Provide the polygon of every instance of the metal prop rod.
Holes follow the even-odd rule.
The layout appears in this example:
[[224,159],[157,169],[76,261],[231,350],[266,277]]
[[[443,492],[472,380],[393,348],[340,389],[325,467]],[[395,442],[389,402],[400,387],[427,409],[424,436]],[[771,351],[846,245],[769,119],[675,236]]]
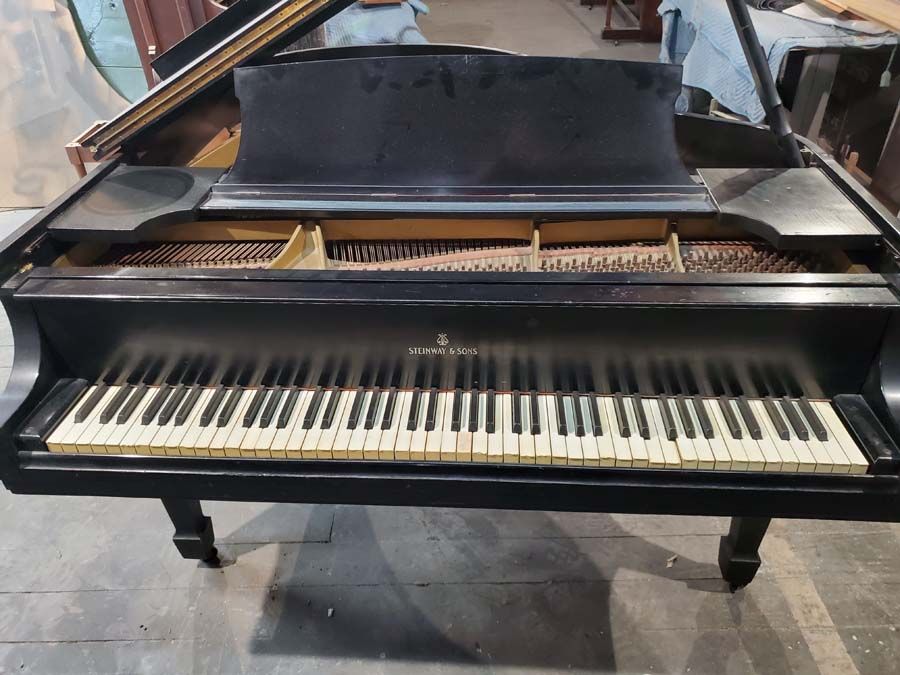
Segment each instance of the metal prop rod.
[[753,78],[758,96],[765,111],[768,124],[776,137],[788,164],[792,167],[805,167],[799,147],[791,129],[786,112],[776,88],[775,82],[770,71],[765,53],[760,43],[745,0],[726,0],[739,39]]

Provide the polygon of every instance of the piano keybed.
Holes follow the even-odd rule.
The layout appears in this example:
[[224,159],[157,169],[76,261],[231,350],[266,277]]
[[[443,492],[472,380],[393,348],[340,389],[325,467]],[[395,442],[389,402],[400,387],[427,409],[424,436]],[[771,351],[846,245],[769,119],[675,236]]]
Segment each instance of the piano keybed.
[[88,387],[44,439],[48,450],[55,453],[120,454],[283,459],[482,462],[729,471],[844,473],[866,473],[870,465],[829,401],[788,398],[716,397],[590,393],[376,388],[214,387],[181,384],[156,386],[98,384]]

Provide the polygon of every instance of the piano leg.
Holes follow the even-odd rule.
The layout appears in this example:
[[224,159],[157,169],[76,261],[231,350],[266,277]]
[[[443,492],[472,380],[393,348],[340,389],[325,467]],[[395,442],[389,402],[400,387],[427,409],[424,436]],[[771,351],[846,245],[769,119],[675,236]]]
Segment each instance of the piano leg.
[[175,528],[173,539],[174,544],[184,558],[201,560],[213,566],[218,566],[220,562],[217,551],[214,545],[214,533],[211,519],[203,514],[199,500],[162,498],[163,503]]
[[740,517],[734,517],[731,521],[730,529],[728,535],[721,538],[718,559],[720,570],[724,579],[728,582],[732,592],[747,585],[754,577],[761,564],[761,560],[758,554],[758,548],[765,534],[770,522],[770,518]]

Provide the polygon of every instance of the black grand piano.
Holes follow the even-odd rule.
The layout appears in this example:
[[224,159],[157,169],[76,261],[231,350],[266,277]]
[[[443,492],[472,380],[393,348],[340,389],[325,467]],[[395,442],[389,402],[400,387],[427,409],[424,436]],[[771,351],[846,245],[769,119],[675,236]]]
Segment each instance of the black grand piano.
[[[0,479],[14,493],[160,497],[175,524],[175,542],[183,556],[216,563],[213,529],[198,500],[414,505],[732,516],[731,532],[720,543],[719,566],[733,590],[750,582],[761,563],[756,551],[772,517],[894,521],[900,519],[900,313],[897,222],[817,146],[791,133],[766,70],[755,68],[771,124],[765,127],[673,112],[681,71],[673,65],[526,56],[477,47],[418,45],[284,51],[288,45],[349,3],[342,0],[243,0],[158,60],[161,84],[116,118],[89,132],[82,145],[100,164],[1,244],[2,300],[16,340],[14,366],[0,405]],[[740,0],[730,3],[752,64],[760,58]]]

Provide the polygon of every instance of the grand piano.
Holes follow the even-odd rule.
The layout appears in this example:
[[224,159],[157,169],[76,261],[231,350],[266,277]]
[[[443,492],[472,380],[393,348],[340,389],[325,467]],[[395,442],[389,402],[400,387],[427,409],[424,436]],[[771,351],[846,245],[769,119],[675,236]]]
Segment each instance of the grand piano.
[[[430,44],[291,51],[291,44],[348,4],[345,0],[242,0],[157,61],[163,82],[119,116],[88,131],[81,143],[97,167],[1,244],[2,300],[16,340],[13,373],[0,401],[0,479],[14,493],[160,498],[175,525],[174,541],[183,557],[217,563],[213,527],[199,500],[405,505],[730,516],[733,522],[719,549],[720,571],[733,590],[750,582],[761,564],[757,550],[772,517],[900,521],[900,314],[897,222],[817,146],[791,133],[769,78],[757,71],[770,115],[768,127],[674,112],[681,70],[673,65],[527,56],[478,47]],[[741,34],[753,59],[753,30]]]

